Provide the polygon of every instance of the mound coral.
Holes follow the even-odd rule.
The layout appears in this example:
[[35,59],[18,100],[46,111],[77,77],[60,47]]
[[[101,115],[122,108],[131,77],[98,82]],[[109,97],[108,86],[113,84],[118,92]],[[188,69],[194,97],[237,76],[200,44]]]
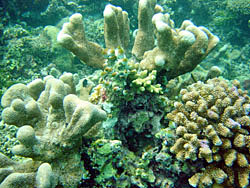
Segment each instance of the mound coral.
[[249,134],[250,128],[250,120],[249,116],[250,108],[250,99],[244,91],[240,89],[240,85],[238,81],[234,81],[232,86],[223,79],[215,78],[207,81],[207,83],[198,82],[189,86],[181,91],[183,101],[175,103],[175,110],[168,114],[167,118],[175,122],[177,125],[176,131],[177,139],[175,143],[171,148],[171,152],[175,153],[178,160],[185,161],[191,161],[204,160],[205,164],[205,168],[193,175],[189,180],[191,186],[201,188],[219,184],[225,187],[238,187],[245,188],[249,186],[250,161],[249,144],[250,138]]
[[[34,180],[34,172],[38,178],[40,173],[39,169],[43,169],[45,175],[41,175],[41,180],[46,181],[48,186],[37,186],[40,180],[33,181],[26,177],[24,173],[30,169],[29,165],[23,164],[17,165],[9,160],[2,157],[1,161],[6,161],[6,165],[1,163],[0,169],[1,181],[0,187],[11,188],[14,181],[17,186],[22,182],[32,187],[36,186],[40,187],[53,188],[57,185],[62,185],[66,187],[76,187],[81,179],[83,171],[83,165],[81,159],[80,150],[83,136],[88,134],[88,132],[96,128],[95,125],[106,118],[106,113],[97,106],[82,100],[77,96],[73,76],[71,73],[65,73],[59,79],[49,76],[43,80],[37,79],[27,85],[21,84],[14,85],[8,89],[2,98],[1,103],[4,108],[2,113],[2,117],[5,123],[14,125],[18,127],[17,138],[20,144],[15,146],[12,150],[13,153],[20,156],[32,158],[35,162],[40,161],[46,164],[41,166],[37,165],[38,169],[33,166],[32,176]],[[13,164],[18,167],[22,165],[24,170],[14,167],[13,170],[8,170]],[[11,175],[17,171],[20,175]]]

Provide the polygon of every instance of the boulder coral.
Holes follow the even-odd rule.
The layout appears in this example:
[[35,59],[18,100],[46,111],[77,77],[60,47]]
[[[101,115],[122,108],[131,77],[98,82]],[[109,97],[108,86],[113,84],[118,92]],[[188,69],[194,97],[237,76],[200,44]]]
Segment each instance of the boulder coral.
[[[37,79],[26,85],[22,84],[15,84],[6,91],[2,98],[1,103],[4,108],[2,113],[2,117],[5,123],[14,125],[18,127],[17,138],[20,144],[13,147],[12,152],[16,155],[32,158],[34,164],[43,162],[37,165],[37,169],[33,166],[29,173],[32,174],[26,174],[27,169],[30,169],[30,163],[25,163],[17,164],[9,159],[1,157],[0,160],[5,162],[6,164],[1,163],[0,168],[0,173],[1,181],[0,187],[13,188],[13,182],[17,185],[22,184],[27,187],[53,188],[57,185],[75,188],[81,179],[83,171],[83,163],[81,160],[81,155],[79,151],[81,147],[83,137],[99,122],[106,119],[106,113],[97,106],[82,100],[77,96],[73,76],[71,73],[65,73],[58,79],[51,76],[46,76],[43,80]],[[47,181],[46,186],[40,181]],[[19,168],[21,164],[22,168]]]
[[181,161],[196,161],[203,160],[205,167],[193,175],[189,180],[190,186],[202,188],[219,185],[226,187],[239,187],[244,188],[249,187],[250,160],[249,145],[250,138],[249,134],[250,128],[250,120],[249,116],[250,108],[250,99],[245,92],[241,89],[238,81],[233,81],[231,86],[226,80],[215,78],[204,83],[198,82],[189,86],[185,89],[181,90],[182,98],[181,102],[175,102],[175,108],[177,108],[167,115],[168,119],[173,121],[177,124],[176,133],[177,139],[175,143],[169,150],[175,154],[177,159]]
[[[168,14],[161,14],[162,7],[156,4],[156,0],[139,0],[138,19],[139,27],[136,33],[135,40],[132,50],[132,53],[136,60],[133,61],[141,60],[140,64],[140,68],[150,71],[155,70],[164,70],[167,79],[171,79],[185,73],[193,70],[209,53],[217,44],[219,42],[219,38],[211,33],[207,28],[195,26],[191,21],[187,20],[183,22],[182,26],[178,29],[174,28],[174,23]],[[82,17],[78,12],[70,17],[70,21],[64,24],[63,28],[59,33],[57,39],[62,46],[71,51],[82,61],[91,66],[99,68],[103,68],[104,58],[102,55],[102,49],[98,44],[88,41],[85,37],[82,19]],[[104,11],[104,35],[106,46],[106,48],[114,48],[121,47],[126,51],[128,51],[129,33],[129,21],[127,12],[118,7],[107,5]],[[155,39],[154,32],[156,36],[156,41]]]

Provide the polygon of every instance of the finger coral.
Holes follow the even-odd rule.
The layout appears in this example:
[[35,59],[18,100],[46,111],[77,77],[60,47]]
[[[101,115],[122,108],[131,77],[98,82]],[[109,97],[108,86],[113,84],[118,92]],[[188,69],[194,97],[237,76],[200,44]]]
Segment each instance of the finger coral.
[[85,36],[85,32],[84,27],[82,21],[82,15],[78,13],[73,15],[72,15],[69,22],[64,24],[62,29],[59,33],[57,37],[57,41],[65,48],[72,52],[73,53],[81,60],[88,65],[93,67],[102,68],[102,66],[104,62],[104,58],[102,55],[102,51],[103,49],[96,43],[87,40]]
[[140,67],[143,69],[152,70],[156,69],[161,70],[163,69],[166,70],[166,77],[170,79],[174,78],[180,75],[193,70],[208,54],[217,44],[219,42],[219,38],[213,35],[209,30],[204,27],[199,27],[195,26],[192,22],[188,20],[184,21],[179,29],[174,28],[174,22],[170,18],[169,14],[158,13],[153,16],[152,21],[154,26],[157,39],[157,46],[153,50],[145,52],[143,59],[140,63]]
[[132,51],[133,55],[137,58],[141,60],[143,58],[144,52],[153,49],[154,45],[154,38],[153,29],[152,18],[154,14],[154,9],[156,5],[156,0],[141,0],[140,2],[139,0],[138,17],[138,31],[137,31],[135,40],[134,45]]
[[234,187],[235,184],[238,187],[245,188],[249,186],[249,174],[250,170],[249,161],[250,156],[249,149],[249,142],[250,120],[249,116],[250,108],[250,100],[246,93],[240,89],[239,81],[234,81],[231,86],[226,80],[215,78],[204,83],[198,82],[189,86],[185,89],[181,90],[182,98],[181,102],[175,102],[175,109],[171,113],[167,114],[167,118],[177,123],[176,133],[177,137],[175,144],[171,147],[170,151],[176,154],[177,159],[181,161],[193,161],[202,160],[206,161],[206,167],[199,172],[192,176],[189,180],[190,186],[202,188],[217,184],[221,184],[225,187]]
[[[2,98],[1,103],[4,108],[2,113],[2,117],[5,123],[14,125],[18,127],[17,138],[20,143],[12,148],[12,152],[17,155],[31,158],[35,161],[41,161],[46,164],[33,171],[37,173],[37,177],[36,182],[44,181],[51,176],[53,176],[53,182],[48,186],[38,186],[40,187],[53,188],[58,184],[68,187],[76,187],[81,179],[83,171],[83,166],[79,150],[81,146],[83,136],[94,128],[96,123],[100,122],[106,118],[106,113],[97,106],[82,100],[77,96],[72,73],[65,73],[59,79],[49,76],[43,80],[39,79],[35,80],[27,85],[21,84],[14,85],[8,89]],[[13,181],[17,183],[21,181],[25,183],[29,182],[29,178],[25,178],[22,174],[26,171],[21,171],[21,177],[12,175]],[[1,180],[0,188],[7,181],[4,176]],[[2,172],[4,172],[5,166],[0,166]],[[31,181],[31,187],[34,187],[35,181]],[[51,171],[50,175],[47,174]]]
[[[170,19],[170,15],[161,13],[162,9],[159,5],[157,5],[155,0],[140,0],[138,10],[138,29],[135,33],[135,41],[132,49],[132,53],[135,58],[133,60],[136,64],[139,59],[140,63],[140,68],[149,71],[158,70],[156,71],[164,70],[166,75],[165,76],[168,80],[176,77],[180,75],[191,71],[202,61],[217,44],[219,42],[219,38],[211,33],[207,28],[195,26],[192,22],[188,20],[184,21],[179,29],[174,27],[174,22]],[[81,14],[77,13],[70,17],[70,21],[64,25],[57,38],[58,42],[64,47],[72,52],[88,65],[99,68],[103,68],[104,58],[102,55],[103,50],[98,44],[87,41],[85,37]],[[104,18],[104,35],[106,48],[111,49],[121,47],[124,51],[128,52],[129,40],[129,21],[127,12],[118,7],[108,4],[103,12]],[[156,41],[155,39],[154,32],[156,36]]]

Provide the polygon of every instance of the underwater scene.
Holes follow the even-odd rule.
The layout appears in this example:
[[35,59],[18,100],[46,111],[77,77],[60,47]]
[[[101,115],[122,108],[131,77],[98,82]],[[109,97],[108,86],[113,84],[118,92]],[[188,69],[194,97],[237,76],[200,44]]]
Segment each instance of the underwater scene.
[[0,188],[193,188],[250,188],[250,0],[20,0],[0,0],[0,7],[0,145]]

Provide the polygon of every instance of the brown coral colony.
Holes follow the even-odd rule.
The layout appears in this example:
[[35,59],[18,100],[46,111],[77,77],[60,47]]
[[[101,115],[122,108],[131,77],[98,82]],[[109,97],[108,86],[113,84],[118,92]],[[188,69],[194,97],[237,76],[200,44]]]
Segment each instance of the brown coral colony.
[[250,167],[249,163],[250,155],[249,151],[250,147],[249,143],[250,119],[248,115],[250,111],[250,100],[246,92],[240,89],[239,82],[234,81],[231,87],[225,80],[216,78],[207,81],[207,83],[198,82],[181,91],[182,97],[182,101],[175,104],[176,109],[167,115],[168,118],[178,124],[176,131],[178,138],[173,147],[171,147],[171,152],[175,153],[178,160],[184,161],[189,160],[195,161],[203,158],[206,162],[206,168],[192,176],[189,180],[190,185],[194,187],[204,187],[214,185],[222,185],[225,187],[233,187],[233,185],[246,188],[249,184],[249,177]]

